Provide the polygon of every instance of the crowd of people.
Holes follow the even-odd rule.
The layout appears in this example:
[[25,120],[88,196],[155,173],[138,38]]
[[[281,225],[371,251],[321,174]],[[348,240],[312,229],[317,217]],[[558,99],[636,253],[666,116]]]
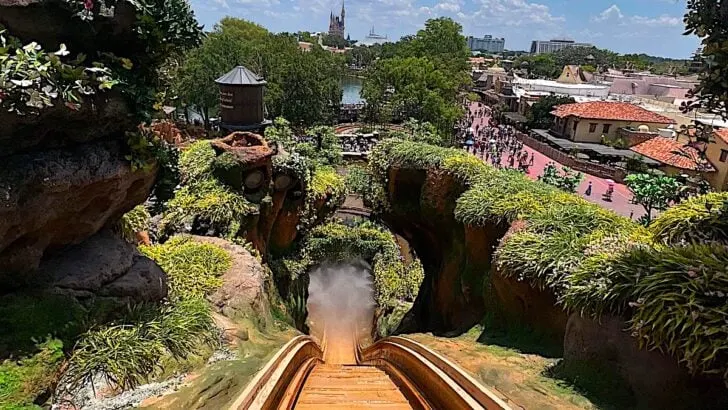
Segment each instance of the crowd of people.
[[369,136],[367,135],[341,135],[340,138],[342,149],[345,152],[369,153],[378,142],[378,137],[374,135]]
[[[458,125],[460,136],[464,149],[498,168],[505,167],[519,170],[526,173],[534,163],[534,154],[529,155],[524,149],[523,142],[516,138],[516,129],[508,125],[500,124],[490,116],[490,108],[478,102],[474,107],[470,109],[466,117]],[[475,121],[481,118],[489,118],[489,122]]]

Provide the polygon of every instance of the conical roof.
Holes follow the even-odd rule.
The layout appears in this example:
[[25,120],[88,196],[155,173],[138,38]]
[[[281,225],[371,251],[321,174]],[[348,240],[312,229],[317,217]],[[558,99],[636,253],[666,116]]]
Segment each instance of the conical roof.
[[237,66],[227,73],[214,81],[218,84],[235,85],[249,85],[253,86],[266,84],[266,81],[255,73],[243,66]]

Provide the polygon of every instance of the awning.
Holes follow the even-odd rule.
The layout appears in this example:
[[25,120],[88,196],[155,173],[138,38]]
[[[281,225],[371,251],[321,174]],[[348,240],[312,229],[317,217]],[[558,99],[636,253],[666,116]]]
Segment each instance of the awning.
[[586,143],[576,142],[566,139],[558,137],[552,134],[547,130],[539,129],[535,129],[531,131],[542,139],[546,140],[552,145],[554,145],[565,151],[589,151],[604,156],[623,158],[641,159],[647,166],[658,166],[662,163],[649,158],[627,149],[618,149],[604,145],[592,143]]
[[507,112],[503,114],[504,117],[516,123],[525,123],[529,120],[524,116],[517,112]]

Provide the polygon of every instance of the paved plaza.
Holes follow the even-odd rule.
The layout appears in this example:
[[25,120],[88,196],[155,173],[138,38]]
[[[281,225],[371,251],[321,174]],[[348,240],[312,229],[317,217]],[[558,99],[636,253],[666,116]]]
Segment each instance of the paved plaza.
[[[642,206],[631,203],[632,194],[626,186],[622,184],[614,184],[614,191],[611,202],[602,200],[602,194],[606,191],[609,184],[605,179],[584,173],[584,179],[577,190],[577,194],[588,200],[605,208],[610,209],[621,215],[628,217],[632,215],[633,219],[637,219],[645,213]],[[523,150],[527,151],[529,156],[534,155],[534,164],[529,168],[528,176],[533,179],[536,179],[543,174],[544,169],[548,163],[554,162],[560,170],[562,165],[536,150],[524,145]],[[490,117],[488,113],[481,117],[475,117],[472,126],[474,129],[476,125],[480,128],[487,127]],[[505,167],[507,164],[508,153],[504,153],[500,163]],[[592,194],[589,196],[585,195],[590,180],[592,183]],[[472,114],[478,110],[477,103],[473,103],[470,107]]]

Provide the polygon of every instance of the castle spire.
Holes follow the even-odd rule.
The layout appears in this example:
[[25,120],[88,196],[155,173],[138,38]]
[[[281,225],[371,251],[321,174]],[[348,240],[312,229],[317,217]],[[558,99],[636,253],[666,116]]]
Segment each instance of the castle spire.
[[342,22],[344,21],[345,15],[345,0],[342,0],[341,18]]

